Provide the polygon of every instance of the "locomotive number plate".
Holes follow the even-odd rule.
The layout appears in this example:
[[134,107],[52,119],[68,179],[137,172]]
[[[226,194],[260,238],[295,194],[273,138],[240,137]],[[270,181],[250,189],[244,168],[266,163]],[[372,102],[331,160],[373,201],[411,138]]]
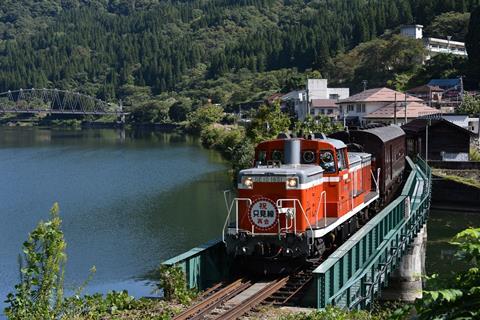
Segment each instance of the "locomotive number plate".
[[278,215],[278,211],[274,203],[269,199],[265,198],[261,198],[254,201],[250,207],[249,212],[249,216],[251,223],[255,225],[258,229],[268,229],[275,225],[277,221]]

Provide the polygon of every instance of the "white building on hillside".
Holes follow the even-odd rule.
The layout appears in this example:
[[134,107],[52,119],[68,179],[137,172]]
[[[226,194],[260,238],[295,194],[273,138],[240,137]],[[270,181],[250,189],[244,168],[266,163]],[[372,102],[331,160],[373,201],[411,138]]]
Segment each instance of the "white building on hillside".
[[306,118],[308,114],[315,115],[319,115],[324,114],[333,117],[338,116],[338,106],[333,103],[341,99],[345,99],[349,97],[350,92],[349,88],[328,88],[328,79],[308,79],[306,89],[307,90],[293,91],[283,96],[281,101],[292,101],[294,105],[294,109],[298,119],[302,121]]
[[465,45],[465,43],[451,40],[451,36],[447,35],[445,39],[434,38],[430,37],[426,38],[423,37],[423,25],[405,25],[401,27],[401,34],[407,37],[415,39],[423,39],[426,50],[427,48],[428,54],[426,61],[437,54],[442,53],[451,54],[466,57],[468,56]]

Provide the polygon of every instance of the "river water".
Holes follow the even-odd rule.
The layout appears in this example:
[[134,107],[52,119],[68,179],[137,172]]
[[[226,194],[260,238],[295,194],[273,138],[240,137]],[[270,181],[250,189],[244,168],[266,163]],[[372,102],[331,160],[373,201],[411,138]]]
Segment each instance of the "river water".
[[49,210],[54,202],[59,202],[67,246],[66,287],[70,289],[80,285],[88,277],[90,267],[95,266],[97,271],[85,289],[87,293],[126,289],[135,296],[152,295],[153,287],[144,276],[157,267],[161,261],[220,235],[226,213],[222,191],[231,187],[226,164],[216,152],[203,149],[195,138],[176,134],[107,130],[53,130],[37,128],[0,128],[0,311],[4,299],[18,281],[18,258],[23,241],[41,219],[49,219]]

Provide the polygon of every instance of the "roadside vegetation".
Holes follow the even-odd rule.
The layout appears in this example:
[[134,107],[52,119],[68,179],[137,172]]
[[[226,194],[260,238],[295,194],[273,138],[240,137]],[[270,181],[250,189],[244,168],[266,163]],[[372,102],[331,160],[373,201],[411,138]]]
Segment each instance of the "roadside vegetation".
[[461,170],[439,169],[434,169],[432,170],[432,174],[439,177],[459,183],[471,186],[480,189],[480,170]]

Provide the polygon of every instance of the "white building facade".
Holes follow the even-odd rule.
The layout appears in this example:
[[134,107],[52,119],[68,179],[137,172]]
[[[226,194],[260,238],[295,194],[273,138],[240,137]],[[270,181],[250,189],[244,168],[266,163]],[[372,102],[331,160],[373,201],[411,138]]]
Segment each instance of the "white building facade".
[[[308,114],[315,115],[319,115],[318,110],[312,110],[312,100],[339,100],[348,98],[350,94],[350,88],[328,88],[328,79],[308,79],[307,82],[306,90],[294,91],[282,97],[282,101],[287,95],[289,100],[293,99],[295,112],[299,120],[304,121]],[[338,112],[334,113],[338,115]]]
[[432,57],[440,53],[457,55],[458,56],[466,57],[468,56],[464,42],[452,41],[450,35],[444,35],[447,37],[445,39],[435,38],[430,37],[426,38],[423,37],[423,25],[405,25],[401,27],[401,34],[407,37],[414,39],[423,39],[426,50],[427,48],[428,54],[424,59],[428,60]]

